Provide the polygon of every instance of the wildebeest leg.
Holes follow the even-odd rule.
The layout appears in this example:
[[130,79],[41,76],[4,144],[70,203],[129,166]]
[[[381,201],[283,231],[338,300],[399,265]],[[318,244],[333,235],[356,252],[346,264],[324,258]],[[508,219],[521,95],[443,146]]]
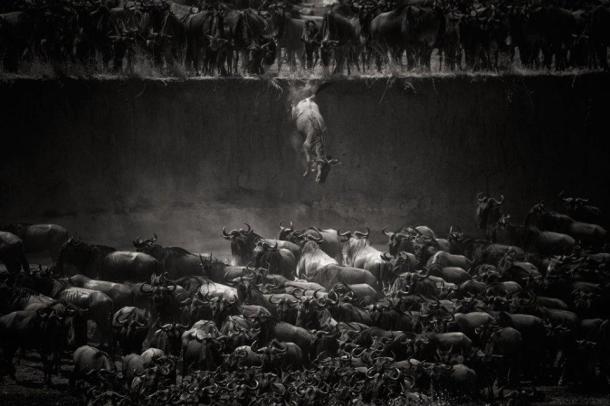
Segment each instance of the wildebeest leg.
[[595,41],[597,42],[595,46],[595,53],[597,57],[599,66],[603,68],[603,69],[607,71],[608,70],[607,51],[607,44],[602,41]]
[[52,382],[53,362],[53,355],[42,351],[40,353],[44,374],[44,384],[47,386],[51,386]]
[[426,71],[431,72],[431,61],[433,49],[430,47],[426,45],[425,44],[422,50],[422,63],[426,70]]
[[232,69],[229,70],[231,70],[230,75],[238,75],[239,61],[239,51],[235,50],[236,51],[232,51],[232,55],[231,56],[233,61],[232,65]]
[[276,53],[277,67],[278,75],[281,71],[282,63],[282,51],[283,47],[279,46],[276,49]]
[[377,69],[379,73],[380,72],[382,71],[383,63],[384,59],[380,53],[376,53],[375,57]]
[[[2,365],[2,369],[0,372],[7,371],[9,376],[16,382],[17,382],[16,374],[16,370],[15,366],[13,362],[17,349],[13,343],[7,343],[0,348],[3,353],[1,358],[0,356],[0,365]],[[0,375],[0,379],[3,377]]]
[[303,144],[303,149],[305,156],[306,161],[305,166],[305,171],[302,176],[305,177],[308,175],[312,167],[312,153],[311,149],[312,147],[309,141],[307,139]]
[[20,255],[19,260],[20,258],[21,267],[24,273],[28,274],[30,270],[29,264],[27,259],[24,253],[22,252]]
[[198,45],[196,39],[187,39],[186,52],[186,58],[185,67],[188,71],[188,69],[192,69],[197,76],[198,74],[198,64],[199,66],[198,57]]
[[242,62],[241,69],[243,75],[245,75],[249,73],[249,65],[250,63],[249,58],[248,51],[249,50],[246,49],[238,51],[241,55]]
[[292,73],[293,72],[297,69],[296,62],[296,58],[295,51],[292,49],[287,49],[287,54],[288,64]]

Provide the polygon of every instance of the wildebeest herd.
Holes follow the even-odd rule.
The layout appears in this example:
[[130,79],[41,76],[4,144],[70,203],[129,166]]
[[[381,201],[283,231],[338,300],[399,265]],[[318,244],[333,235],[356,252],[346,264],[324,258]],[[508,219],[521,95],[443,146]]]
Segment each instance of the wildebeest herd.
[[[481,236],[468,236],[455,226],[442,238],[427,226],[403,226],[393,231],[383,230],[389,244],[380,250],[370,245],[370,231],[304,228],[282,223],[276,239],[262,237],[249,226],[220,232],[231,248],[232,261],[157,244],[157,237],[134,239],[131,252],[79,240],[59,225],[13,224],[0,227],[0,259],[6,267],[0,288],[0,339],[2,379],[15,378],[15,358],[39,355],[47,383],[51,383],[61,363],[71,363],[71,389],[90,404],[426,404],[440,400],[493,400],[516,406],[541,397],[537,385],[564,385],[585,390],[607,390],[610,361],[610,257],[607,232],[599,223],[603,213],[585,199],[560,196],[552,209],[540,202],[533,206],[522,223],[515,223],[503,209],[504,199],[480,193],[476,200],[476,220]],[[29,267],[26,255],[48,252],[53,264],[47,268]]]
[[377,0],[344,0],[317,12],[285,2],[254,0],[214,1],[192,0],[6,0],[0,4],[0,53],[6,71],[17,71],[22,62],[38,60],[57,66],[66,63],[103,72],[131,72],[144,62],[165,74],[216,75],[261,74],[275,64],[279,72],[285,60],[292,69],[312,70],[319,65],[327,72],[344,73],[373,71],[415,69],[430,70],[433,51],[439,57],[438,69],[443,71],[508,69],[518,57],[523,67],[561,70],[571,68],[607,68],[607,48],[610,42],[610,5],[602,0],[536,2],[492,0],[485,1],[411,0],[404,2]]

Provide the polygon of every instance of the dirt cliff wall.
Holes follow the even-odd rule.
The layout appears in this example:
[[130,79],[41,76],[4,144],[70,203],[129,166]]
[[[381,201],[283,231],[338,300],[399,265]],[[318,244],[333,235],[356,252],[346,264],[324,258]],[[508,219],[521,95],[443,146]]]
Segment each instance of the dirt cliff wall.
[[505,194],[507,208],[519,218],[536,199],[551,200],[560,190],[589,196],[600,205],[608,208],[610,177],[607,98],[610,93],[610,76],[601,73],[577,76],[436,77],[399,79],[337,79],[316,98],[328,126],[328,151],[343,162],[332,170],[326,185],[317,185],[302,176],[302,164],[289,115],[289,89],[303,83],[279,81],[279,88],[265,81],[252,79],[200,80],[169,82],[155,80],[19,80],[0,83],[0,119],[3,143],[0,168],[0,222],[37,221],[65,223],[83,238],[120,245],[140,234],[159,233],[164,242],[201,250],[226,250],[226,243],[218,238],[220,226],[234,227],[247,220],[262,234],[276,234],[278,222],[292,220],[298,225],[370,226],[373,230],[410,223],[426,223],[443,232],[451,223],[473,229],[473,200],[478,190]]

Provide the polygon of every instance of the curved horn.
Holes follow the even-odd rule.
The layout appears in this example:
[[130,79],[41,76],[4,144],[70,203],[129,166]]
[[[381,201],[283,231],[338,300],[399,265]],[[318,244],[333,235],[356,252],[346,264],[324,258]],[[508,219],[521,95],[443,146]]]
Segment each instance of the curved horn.
[[251,390],[257,390],[260,384],[258,380],[255,380],[255,384],[254,386],[250,386],[246,385],[247,388]]
[[389,379],[396,381],[400,378],[401,373],[399,369],[397,368],[392,368],[392,371],[395,371],[395,374],[392,374],[388,373],[387,375]]
[[492,198],[491,200],[497,205],[502,205],[504,201],[504,196],[505,195],[501,194],[499,200]]
[[228,239],[229,239],[233,236],[231,234],[227,233],[225,227],[223,227],[222,230],[222,234],[223,238]]
[[274,302],[273,299],[274,295],[271,295],[268,300],[269,300],[270,303],[274,304],[278,304],[282,301],[281,297],[278,301]]
[[[140,287],[140,292],[144,294],[148,294],[152,293],[154,289],[153,289],[152,285],[151,285],[147,283],[143,283]],[[145,286],[149,286],[150,288],[147,292],[144,288]]]
[[122,325],[126,324],[129,320],[129,314],[121,313],[117,318],[117,322]]
[[391,261],[393,259],[391,255],[387,252],[382,252],[384,253],[380,254],[380,258],[384,260],[385,261]]
[[253,232],[251,227],[248,223],[244,223],[244,225],[246,225],[248,229],[246,230],[245,231],[246,234],[251,234]]
[[374,367],[371,367],[367,369],[366,376],[367,378],[371,378],[375,375],[375,371]]
[[339,230],[337,230],[339,236],[345,237],[349,237],[352,233],[349,231],[341,232],[340,228]]
[[385,226],[382,230],[383,234],[389,237],[391,237],[395,234],[393,232],[389,232],[385,229],[387,228]]
[[354,234],[360,237],[368,238],[368,237],[370,233],[370,230],[367,226],[367,231],[366,233],[358,231],[354,231]]
[[323,295],[319,297],[318,298],[318,293],[326,293],[324,292],[320,289],[314,291],[314,298],[316,299],[320,299],[325,296],[323,296]]

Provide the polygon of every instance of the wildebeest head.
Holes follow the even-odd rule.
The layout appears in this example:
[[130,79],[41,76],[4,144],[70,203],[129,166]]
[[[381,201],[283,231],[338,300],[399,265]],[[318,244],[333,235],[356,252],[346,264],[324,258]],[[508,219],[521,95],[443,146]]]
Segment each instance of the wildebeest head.
[[340,164],[339,160],[328,155],[324,158],[316,158],[314,164],[316,174],[315,183],[324,183],[330,171],[331,167],[335,165]]
[[229,315],[221,326],[220,332],[222,335],[227,337],[227,343],[231,351],[240,346],[250,344],[253,339],[253,333],[251,330],[251,323],[243,316]]
[[152,343],[153,347],[161,349],[166,353],[175,355],[180,354],[182,341],[181,342],[182,334],[188,327],[187,325],[175,323],[162,324],[154,333]]
[[246,224],[247,229],[240,228],[239,230],[233,230],[228,233],[223,226],[222,235],[224,239],[230,240],[232,254],[238,261],[240,265],[245,265],[252,259],[253,251],[257,242],[261,237],[254,233],[250,225]]
[[384,253],[380,255],[381,259],[388,262],[391,268],[390,268],[393,275],[399,275],[405,272],[415,272],[417,265],[417,261],[414,255],[406,252],[407,251],[401,251],[395,256],[388,253]]
[[413,240],[416,235],[416,230],[410,227],[405,230],[401,230],[398,232],[392,232],[388,231],[384,228],[382,231],[388,238],[389,254],[395,256],[401,251],[413,252],[414,249],[413,244]]
[[597,207],[589,204],[589,198],[573,197],[566,197],[563,191],[558,196],[561,200],[562,205],[567,211],[569,215],[580,217],[584,216],[584,218],[577,218],[577,220],[588,222],[592,222],[598,219],[601,214],[601,210]]
[[447,238],[450,243],[459,243],[463,240],[464,236],[464,235],[463,231],[458,227],[454,227],[454,225],[450,226],[449,232]]
[[341,238],[343,242],[344,241],[352,239],[352,238],[357,240],[364,239],[368,239],[368,238],[370,234],[370,229],[367,228],[367,232],[366,233],[359,231],[346,231],[340,232],[342,231],[338,230],[338,234]]
[[293,233],[293,242],[297,244],[302,246],[302,251],[305,252],[314,250],[320,248],[320,244],[324,243],[324,239],[318,231],[312,232],[314,233],[306,231],[302,233]]
[[297,308],[299,301],[297,300],[293,300],[289,298],[279,297],[279,298],[272,295],[268,298],[270,303],[275,306],[278,317],[281,320],[287,320],[287,316]]
[[280,226],[280,231],[278,237],[279,240],[289,241],[293,241],[292,240],[291,238],[295,231],[294,230],[293,222],[291,221],[287,227],[284,227],[280,221],[280,223],[279,228]]
[[151,276],[150,283],[143,283],[140,287],[140,293],[149,296],[151,301],[153,310],[155,311],[157,315],[170,315],[171,312],[177,309],[179,305],[175,296],[174,293],[178,286],[176,282],[167,278],[167,273],[160,275],[152,274]]
[[249,72],[255,74],[263,74],[268,67],[274,63],[276,55],[277,44],[273,38],[267,38],[264,42],[260,43],[253,41],[248,48],[250,54],[249,63]]
[[132,241],[133,246],[135,247],[137,251],[145,253],[150,255],[158,259],[162,256],[163,249],[159,244],[155,244],[158,238],[157,234],[153,234],[153,237],[148,239],[144,240],[139,237]]
[[525,225],[539,225],[539,224],[543,217],[547,214],[547,210],[543,202],[538,202],[532,206],[527,214],[525,221]]
[[319,311],[323,310],[323,306],[318,303],[318,291],[315,291],[313,297],[301,297],[297,305],[296,325],[302,327],[309,328],[313,325],[318,325],[318,320],[317,316]]
[[503,213],[501,207],[504,201],[504,196],[501,194],[499,199],[493,198],[480,192],[477,196],[476,218],[478,229],[484,230],[496,224],[496,223]]
[[277,240],[273,245],[268,242],[264,240],[259,240],[256,244],[254,252],[254,263],[255,267],[268,266],[269,273],[279,273],[279,262],[281,259]]
[[[134,308],[123,308],[116,312],[113,317],[112,324],[115,336],[120,337],[128,341],[135,340],[140,337],[143,340],[149,327],[147,322],[146,315],[142,309]],[[141,345],[141,341],[137,344]]]
[[55,269],[60,275],[65,273],[64,264],[71,264],[78,268],[82,269],[90,260],[94,254],[93,247],[73,237],[71,237],[62,245]]
[[318,355],[322,354],[333,355],[337,354],[339,348],[339,344],[338,340],[340,336],[340,331],[336,328],[334,332],[320,331],[315,331],[314,333],[316,337],[314,345],[314,352]]

